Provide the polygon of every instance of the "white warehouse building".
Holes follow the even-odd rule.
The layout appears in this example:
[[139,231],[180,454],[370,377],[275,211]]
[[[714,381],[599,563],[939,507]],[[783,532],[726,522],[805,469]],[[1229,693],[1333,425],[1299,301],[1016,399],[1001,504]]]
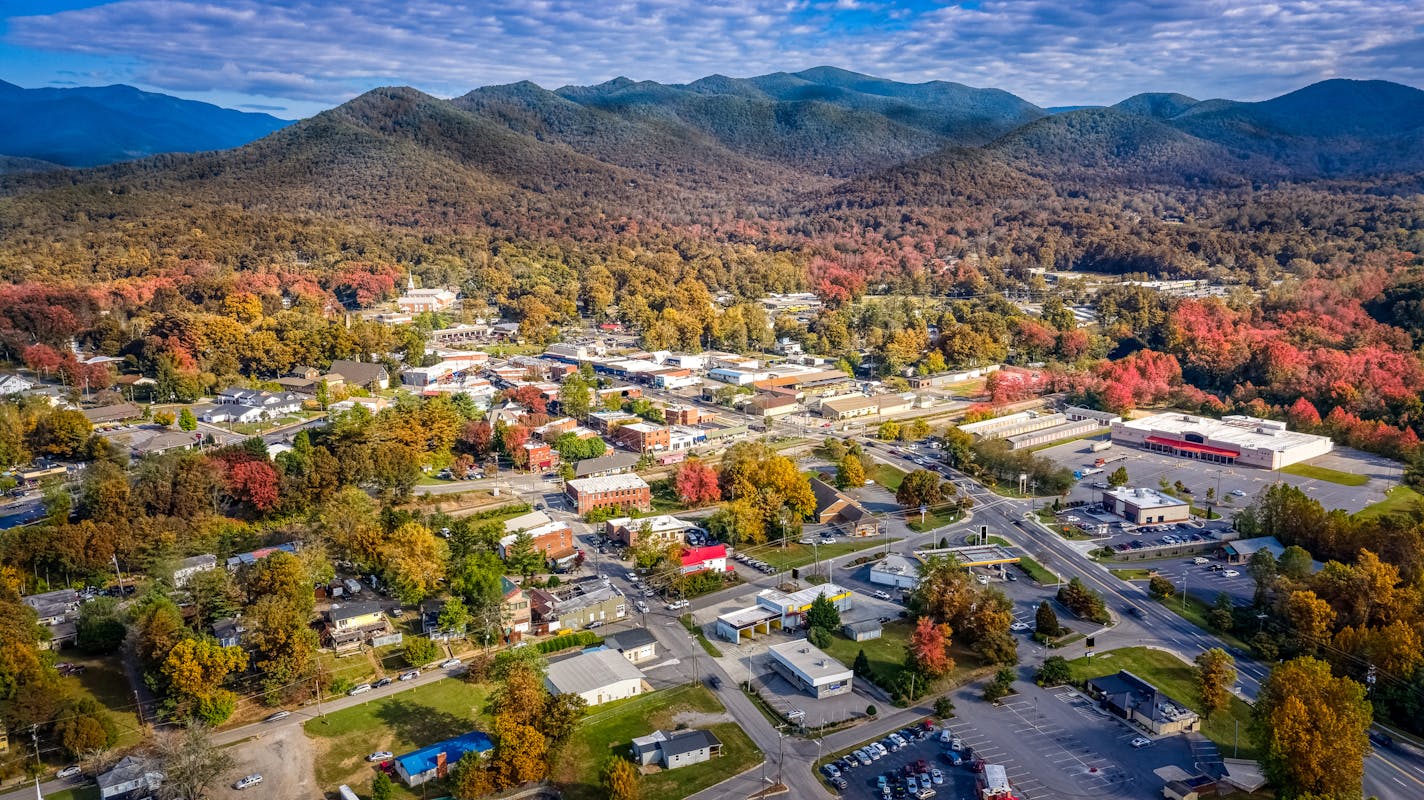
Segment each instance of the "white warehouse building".
[[1164,413],[1110,424],[1112,442],[1140,447],[1156,452],[1222,464],[1238,464],[1266,469],[1278,469],[1329,453],[1334,445],[1328,437],[1289,431],[1284,422],[1237,415],[1225,417],[1219,420],[1180,413]]

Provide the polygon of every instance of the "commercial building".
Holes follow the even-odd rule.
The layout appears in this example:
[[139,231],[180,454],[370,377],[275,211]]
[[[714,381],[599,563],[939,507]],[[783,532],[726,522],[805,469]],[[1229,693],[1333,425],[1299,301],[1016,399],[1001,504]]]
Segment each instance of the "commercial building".
[[1101,504],[1113,513],[1135,524],[1154,524],[1186,521],[1190,515],[1189,504],[1185,501],[1146,487],[1131,488],[1122,487],[1102,491]]
[[493,743],[486,734],[476,731],[442,741],[403,755],[397,756],[394,760],[398,776],[410,787],[418,786],[429,781],[446,777],[450,769],[467,753],[484,753],[493,749]]
[[881,530],[880,523],[866,508],[853,498],[818,478],[810,478],[811,487],[816,500],[814,515],[818,524],[835,527],[843,536],[870,536],[878,534]]
[[538,472],[546,472],[555,468],[559,462],[559,454],[553,450],[549,443],[542,441],[527,441],[522,446],[525,456],[527,470]]
[[572,530],[566,522],[550,520],[527,528],[521,527],[503,536],[498,542],[500,557],[506,560],[510,554],[510,550],[518,540],[521,533],[528,534],[533,550],[543,554],[547,562],[553,563],[577,554],[573,542]]
[[1152,685],[1125,669],[1115,674],[1092,679],[1086,683],[1087,692],[1101,703],[1104,709],[1154,735],[1165,735],[1199,730],[1201,722],[1197,714],[1159,691]]
[[700,530],[694,522],[686,521],[670,515],[657,515],[657,516],[637,518],[621,517],[608,520],[605,524],[605,534],[608,538],[631,547],[647,538],[661,543],[681,542],[688,531]]
[[772,629],[793,629],[804,625],[804,616],[818,596],[824,594],[842,613],[851,609],[853,592],[832,582],[788,593],[775,589],[764,590],[757,595],[756,605],[719,615],[715,628],[718,636],[737,644],[743,636],[753,637],[757,634],[769,634]]
[[638,454],[614,452],[598,457],[579,460],[575,466],[575,478],[588,478],[622,474],[631,472],[640,460]]
[[587,651],[551,662],[545,678],[546,687],[553,695],[574,694],[582,696],[589,706],[595,706],[603,703],[637,696],[649,689],[642,671],[615,650],[605,649]]
[[628,612],[627,599],[617,589],[603,580],[591,578],[548,589],[531,588],[526,591],[531,607],[534,633],[543,634],[561,630],[575,630],[609,623],[625,618]]
[[651,509],[651,491],[649,485],[635,474],[622,474],[602,477],[570,480],[565,484],[565,491],[575,507],[576,513],[582,515],[598,508],[613,508],[644,511]]
[[853,689],[853,671],[805,640],[775,644],[767,649],[773,670],[784,678],[799,690],[819,699],[850,693]]
[[1275,536],[1236,540],[1223,544],[1222,551],[1224,558],[1228,563],[1237,564],[1246,564],[1256,552],[1263,550],[1270,552],[1278,562],[1285,550],[1284,546]]
[[1237,415],[1225,417],[1219,420],[1180,413],[1163,413],[1134,420],[1111,423],[1112,439],[1115,443],[1133,445],[1156,452],[1221,464],[1239,464],[1266,469],[1278,469],[1329,453],[1334,445],[1328,437],[1289,431],[1284,422]]
[[1013,437],[1056,427],[1069,422],[1069,418],[1062,413],[1041,414],[1030,410],[977,422],[958,425],[959,430],[972,435],[979,440],[988,440]]
[[696,729],[665,732],[656,729],[651,735],[633,738],[630,753],[635,763],[641,766],[659,765],[668,770],[706,761],[721,755],[722,745],[719,739],[709,731]]
[[1018,450],[1036,447],[1066,439],[1076,438],[1090,435],[1103,429],[1103,423],[1095,419],[1072,420],[1063,415],[1053,415],[1061,418],[1060,422],[1048,427],[1004,437],[1008,443],[1010,450]]
[[917,587],[920,579],[919,570],[921,563],[918,559],[898,553],[892,553],[870,566],[869,581],[874,584],[909,590]]
[[866,416],[872,416],[879,413],[880,404],[876,398],[860,395],[851,395],[822,401],[819,414],[823,417],[837,421]]
[[670,432],[668,427],[640,421],[619,425],[612,434],[615,441],[624,448],[636,453],[648,453],[669,448]]
[[657,657],[657,641],[651,632],[645,628],[633,628],[626,631],[622,631],[605,637],[604,646],[617,652],[633,664],[644,663]]

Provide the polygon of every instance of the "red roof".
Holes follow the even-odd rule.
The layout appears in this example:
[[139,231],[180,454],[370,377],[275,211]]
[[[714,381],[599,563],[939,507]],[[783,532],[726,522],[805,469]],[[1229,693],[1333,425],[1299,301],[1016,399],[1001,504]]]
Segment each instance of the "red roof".
[[707,561],[726,557],[727,552],[725,544],[714,545],[687,549],[683,551],[681,562],[683,566],[691,566],[701,564]]
[[1151,444],[1173,447],[1185,451],[1236,458],[1240,456],[1240,451],[1226,449],[1160,436],[1150,436],[1145,440]]

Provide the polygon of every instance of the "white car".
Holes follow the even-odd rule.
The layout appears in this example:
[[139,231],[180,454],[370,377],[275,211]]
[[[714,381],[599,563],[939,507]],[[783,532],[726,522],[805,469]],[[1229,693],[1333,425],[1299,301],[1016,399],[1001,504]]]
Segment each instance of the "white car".
[[873,595],[877,598],[883,600],[890,600],[890,595],[886,592],[882,590],[874,590]]
[[644,613],[649,613],[649,607],[647,603],[642,600],[638,600],[635,604],[639,612]]
[[1242,497],[1246,496],[1246,492],[1242,490],[1238,489],[1233,490],[1228,493],[1234,497]]
[[1030,629],[1031,627],[1028,623],[1015,621],[1011,624],[1010,628],[1014,631],[1025,631]]
[[261,784],[264,777],[260,774],[251,774],[240,779],[232,785],[234,789],[242,790]]
[[403,682],[415,679],[420,675],[420,670],[410,670],[399,675],[398,680]]
[[441,663],[440,667],[447,669],[451,669],[459,667],[463,664],[459,658],[451,658]]
[[1130,746],[1136,749],[1146,747],[1152,744],[1151,740],[1144,737],[1136,737],[1130,741]]
[[962,751],[964,746],[961,738],[957,736],[952,736],[950,743],[950,749],[954,751]]
[[950,729],[945,729],[940,732],[939,738],[939,742],[943,744],[949,744],[954,737]]
[[363,683],[354,687],[348,691],[348,696],[353,696],[365,693],[372,690],[372,686],[367,683]]
[[626,574],[627,580],[636,584],[639,580],[638,576],[634,572],[630,572]]
[[366,761],[371,762],[375,762],[387,760],[393,758],[393,753],[386,751],[378,751],[370,754],[366,757]]
[[71,765],[59,771],[56,777],[60,779],[67,779],[79,775],[81,771],[81,767],[78,765]]
[[1223,576],[1230,578],[1239,577],[1240,573],[1239,571],[1232,569],[1228,569],[1223,571]]
[[982,585],[987,585],[990,581],[989,576],[980,574],[976,578],[977,582]]

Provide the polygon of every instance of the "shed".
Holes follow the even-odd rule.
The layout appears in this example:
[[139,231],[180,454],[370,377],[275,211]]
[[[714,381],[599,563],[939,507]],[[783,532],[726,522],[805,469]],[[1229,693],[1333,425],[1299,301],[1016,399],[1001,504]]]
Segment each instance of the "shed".
[[843,634],[852,641],[859,642],[880,638],[884,632],[881,623],[875,620],[865,620],[857,622],[846,623],[842,627]]

